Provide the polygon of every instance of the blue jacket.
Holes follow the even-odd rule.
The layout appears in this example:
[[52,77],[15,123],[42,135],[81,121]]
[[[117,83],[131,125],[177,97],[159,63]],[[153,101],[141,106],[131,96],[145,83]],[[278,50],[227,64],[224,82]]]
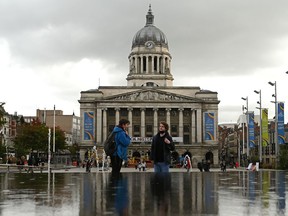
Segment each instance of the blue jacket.
[[115,136],[115,140],[117,148],[116,152],[113,154],[115,155],[117,154],[121,159],[126,160],[127,160],[127,150],[129,145],[131,141],[131,139],[121,127],[117,126],[115,126],[113,130],[114,133],[116,133]]

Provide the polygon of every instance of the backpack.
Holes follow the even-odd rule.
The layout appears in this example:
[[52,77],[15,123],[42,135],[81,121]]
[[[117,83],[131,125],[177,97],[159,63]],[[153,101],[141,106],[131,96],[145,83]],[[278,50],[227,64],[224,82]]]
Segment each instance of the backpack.
[[107,156],[111,156],[110,157],[115,153],[116,149],[115,134],[116,133],[111,132],[108,136],[106,140],[104,142],[104,150]]

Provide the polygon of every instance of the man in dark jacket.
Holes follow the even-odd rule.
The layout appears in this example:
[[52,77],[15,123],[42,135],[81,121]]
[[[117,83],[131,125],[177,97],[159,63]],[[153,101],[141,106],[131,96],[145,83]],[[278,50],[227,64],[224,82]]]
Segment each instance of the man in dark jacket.
[[113,133],[115,133],[116,151],[111,158],[112,170],[112,176],[115,177],[119,176],[123,161],[127,161],[127,149],[131,141],[131,139],[129,135],[127,130],[130,123],[129,121],[125,119],[121,119],[119,122],[119,124],[113,129]]
[[161,121],[159,125],[159,132],[153,137],[152,142],[151,148],[150,159],[154,161],[154,172],[169,172],[169,168],[171,161],[171,153],[175,148],[174,144],[171,137],[168,132],[169,128],[168,124],[165,122]]

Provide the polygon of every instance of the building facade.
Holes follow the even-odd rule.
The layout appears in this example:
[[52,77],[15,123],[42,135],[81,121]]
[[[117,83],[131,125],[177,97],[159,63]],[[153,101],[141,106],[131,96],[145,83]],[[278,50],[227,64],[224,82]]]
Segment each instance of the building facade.
[[173,138],[176,146],[176,150],[173,154],[175,159],[185,153],[189,152],[192,156],[192,163],[195,164],[203,159],[207,159],[213,164],[218,164],[218,141],[217,136],[218,114],[218,107],[219,101],[217,97],[217,92],[202,90],[198,87],[182,86],[173,86],[173,77],[171,69],[172,58],[168,46],[168,41],[164,33],[154,25],[154,16],[150,7],[146,16],[146,25],[137,32],[132,41],[132,47],[131,52],[128,57],[129,61],[129,71],[127,77],[127,86],[99,86],[98,89],[94,89],[81,92],[80,102],[81,130],[81,146],[80,157],[84,159],[84,154],[86,150],[96,145],[98,149],[102,149],[104,141],[108,135],[118,123],[120,119],[125,118],[130,121],[129,133],[132,137],[132,141],[128,151],[128,156],[132,157],[136,152],[143,156],[149,154],[152,136],[158,132],[158,126],[160,121],[165,121],[171,126],[169,131]]
[[[80,143],[80,117],[73,114],[71,115],[64,115],[62,110],[51,110],[43,110],[37,109],[36,112],[36,118],[38,118],[41,122],[45,123],[48,127],[53,128],[54,124],[55,124],[55,128],[56,127],[60,127],[60,129],[64,131],[67,145],[71,146],[71,145]],[[55,117],[55,123],[54,122],[54,115]]]

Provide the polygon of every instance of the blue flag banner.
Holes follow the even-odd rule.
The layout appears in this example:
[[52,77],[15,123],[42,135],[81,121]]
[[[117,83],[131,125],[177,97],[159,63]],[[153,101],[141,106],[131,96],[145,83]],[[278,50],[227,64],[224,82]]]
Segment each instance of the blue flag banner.
[[254,148],[255,146],[255,141],[254,126],[254,112],[249,112],[248,115],[248,123],[249,139],[249,146],[250,148]]
[[285,140],[284,123],[284,103],[282,102],[278,102],[278,129],[277,127],[278,135],[278,144],[285,144]]
[[215,140],[215,129],[214,125],[215,121],[215,113],[207,113],[209,112],[205,113],[204,117],[205,123],[205,140]]
[[94,140],[94,112],[84,112],[84,140]]

